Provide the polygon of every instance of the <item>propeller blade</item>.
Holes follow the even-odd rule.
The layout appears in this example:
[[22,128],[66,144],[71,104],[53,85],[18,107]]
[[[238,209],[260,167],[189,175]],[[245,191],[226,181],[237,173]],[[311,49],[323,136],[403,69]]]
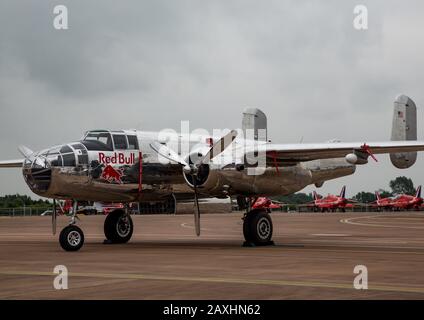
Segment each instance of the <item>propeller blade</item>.
[[196,176],[192,175],[193,179],[194,193],[194,198],[197,209],[194,213],[195,221],[195,225],[196,235],[199,236],[200,236],[200,211],[198,198],[197,187]]
[[197,166],[202,164],[206,164],[212,159],[223,152],[235,139],[237,136],[238,132],[235,130],[231,130],[229,133],[224,136],[214,144],[208,152],[208,153],[203,156],[203,157],[199,159],[198,163],[196,163]]
[[180,156],[174,151],[166,146],[166,145],[161,144],[158,142],[152,142],[151,144],[150,142],[150,147],[156,152],[163,157],[171,161],[172,161],[176,162],[185,167],[190,167],[188,163]]
[[56,200],[54,198],[53,200],[53,204],[52,221],[52,230],[54,236],[56,234],[57,218],[56,204]]
[[23,145],[22,145],[18,147],[19,152],[26,158],[28,158],[35,153],[33,152],[35,151],[33,151],[27,147]]

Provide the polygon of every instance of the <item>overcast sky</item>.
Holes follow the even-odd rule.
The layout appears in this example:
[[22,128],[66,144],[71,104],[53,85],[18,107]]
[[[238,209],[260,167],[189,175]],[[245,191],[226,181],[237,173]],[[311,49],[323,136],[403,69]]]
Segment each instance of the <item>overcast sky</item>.
[[[0,8],[0,159],[20,158],[16,145],[24,144],[35,150],[52,145],[79,139],[85,130],[97,128],[137,128],[143,130],[178,129],[182,120],[189,120],[192,128],[240,128],[243,108],[259,107],[267,114],[269,137],[275,142],[316,142],[337,138],[343,141],[377,141],[390,139],[394,97],[401,92],[408,95],[416,102],[418,109],[418,137],[423,140],[424,72],[424,1],[298,1],[253,1],[249,0],[229,1],[139,1],[32,1],[1,0]],[[412,177],[416,185],[424,183],[424,157],[421,153],[414,168],[402,170],[392,167],[387,156],[378,156],[380,162],[358,167],[355,175],[325,183],[320,193],[337,192],[346,183],[349,197],[361,190],[388,189],[388,181],[399,175]],[[19,169],[0,169],[0,194],[23,193],[30,194]],[[366,4],[369,13],[368,30],[360,31],[353,28],[353,7],[358,4]],[[60,4],[67,5],[69,16],[69,30],[53,29],[53,7]]]

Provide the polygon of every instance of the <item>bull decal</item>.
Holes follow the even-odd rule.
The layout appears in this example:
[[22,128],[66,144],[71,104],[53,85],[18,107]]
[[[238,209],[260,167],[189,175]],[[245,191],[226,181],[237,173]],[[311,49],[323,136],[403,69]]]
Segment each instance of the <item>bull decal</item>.
[[101,177],[111,183],[114,182],[121,184],[122,184],[122,180],[121,179],[123,175],[123,170],[122,168],[118,169],[113,168],[111,165],[107,165],[104,169],[102,173]]

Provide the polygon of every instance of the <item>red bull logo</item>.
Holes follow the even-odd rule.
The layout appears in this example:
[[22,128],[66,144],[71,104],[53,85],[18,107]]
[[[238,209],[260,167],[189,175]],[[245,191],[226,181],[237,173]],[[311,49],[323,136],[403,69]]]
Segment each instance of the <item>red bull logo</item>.
[[114,152],[113,155],[108,156],[104,153],[103,152],[99,152],[99,162],[107,165],[111,164],[132,165],[135,163],[135,155],[136,154],[132,153],[129,155],[123,154],[125,153],[120,153]]
[[122,184],[122,180],[121,179],[123,175],[122,169],[116,169],[111,166],[112,165],[107,165],[104,169],[102,173],[101,177],[111,183],[114,182],[121,184]]

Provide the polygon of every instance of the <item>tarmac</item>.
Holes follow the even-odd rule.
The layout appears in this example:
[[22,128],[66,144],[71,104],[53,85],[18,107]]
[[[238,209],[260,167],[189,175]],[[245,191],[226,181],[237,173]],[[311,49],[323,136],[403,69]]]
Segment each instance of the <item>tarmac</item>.
[[[85,232],[85,244],[79,252],[64,252],[59,245],[57,233],[54,237],[51,232],[50,217],[0,217],[0,299],[424,299],[424,212],[403,212],[397,213],[272,213],[275,246],[261,247],[243,247],[242,222],[240,213],[222,214],[205,214],[201,216],[202,234],[198,239],[194,233],[192,215],[151,215],[133,216],[135,231],[130,243],[115,245],[103,244],[103,226],[104,216],[81,216],[78,224]],[[56,275],[53,271],[56,265],[65,265],[69,273],[67,290],[56,290],[53,285]],[[356,290],[353,281],[357,275],[354,271],[356,265],[366,266],[368,274],[368,289]],[[67,223],[68,217],[59,217],[58,233]]]

